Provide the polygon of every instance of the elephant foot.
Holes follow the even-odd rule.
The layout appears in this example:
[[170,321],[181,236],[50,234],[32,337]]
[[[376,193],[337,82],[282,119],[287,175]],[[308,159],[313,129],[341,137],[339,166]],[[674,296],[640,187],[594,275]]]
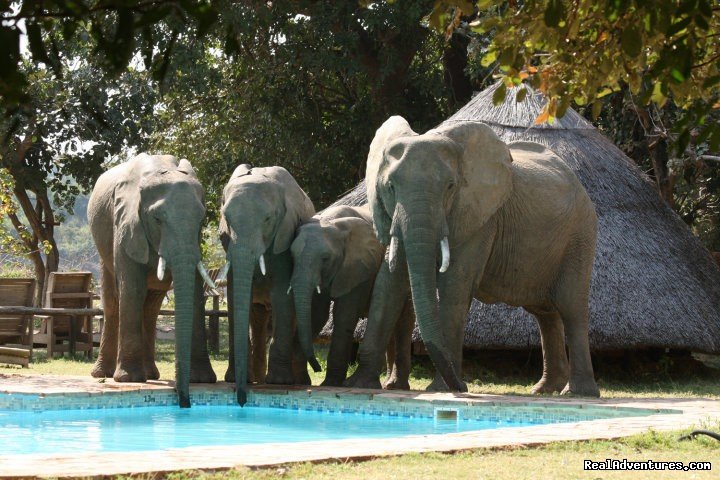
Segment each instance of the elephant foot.
[[344,378],[338,377],[327,377],[326,375],[326,377],[320,385],[320,386],[335,387],[339,387],[343,386]]
[[295,384],[295,377],[291,369],[284,369],[274,368],[270,367],[265,379],[265,383],[268,384],[291,385]]
[[377,375],[372,375],[361,372],[359,368],[357,371],[344,382],[344,386],[352,387],[357,388],[364,388],[379,389],[381,388],[381,384]]
[[147,378],[145,373],[144,368],[140,369],[118,366],[114,372],[113,379],[117,382],[133,382],[142,383],[146,382]]
[[559,393],[563,391],[566,386],[567,382],[565,379],[559,378],[550,378],[542,377],[531,390],[531,394],[546,394]]
[[394,376],[387,379],[383,385],[383,389],[394,390],[410,390],[409,382],[405,379],[406,380],[401,380]]
[[445,392],[450,391],[442,377],[436,376],[430,384],[426,387],[426,391]]
[[297,373],[294,376],[294,384],[299,385],[310,385],[313,383],[312,382],[309,375],[306,370],[303,375],[303,372]]
[[95,378],[112,378],[115,371],[115,367],[114,363],[111,365],[98,359],[94,365],[90,375]]
[[150,380],[157,380],[160,378],[160,374],[155,362],[151,362],[150,364],[145,365],[145,374],[147,379]]
[[576,381],[570,380],[561,393],[561,395],[573,396],[592,397],[596,398],[600,397],[599,389],[594,379],[586,379],[588,380]]
[[209,362],[203,362],[199,364],[195,364],[191,365],[190,378],[190,383],[216,383],[217,379],[216,375]]

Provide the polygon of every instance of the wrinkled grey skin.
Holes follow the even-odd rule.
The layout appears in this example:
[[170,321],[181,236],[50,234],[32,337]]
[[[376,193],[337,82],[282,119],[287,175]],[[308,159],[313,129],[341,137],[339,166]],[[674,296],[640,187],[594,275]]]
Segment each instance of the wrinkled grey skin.
[[[142,382],[160,377],[154,359],[156,321],[163,298],[173,282],[176,300],[175,320],[176,342],[176,386],[181,407],[189,407],[189,382],[215,382],[216,378],[209,362],[201,304],[203,285],[197,269],[200,258],[200,231],[205,212],[203,190],[190,163],[167,155],[141,155],[113,168],[100,176],[89,199],[88,218],[92,235],[100,256],[102,268],[102,293],[105,321],[98,358],[92,370],[93,377],[112,377],[119,382]],[[157,278],[159,255],[165,259],[167,266],[163,281]]]
[[[287,171],[281,167],[252,168],[248,165],[239,165],[224,189],[221,212],[220,235],[230,267],[228,282],[231,346],[229,367],[225,377],[227,381],[235,381],[238,402],[242,405],[246,403],[248,359],[248,339],[250,316],[254,325],[262,325],[258,318],[272,314],[273,335],[265,383],[292,384],[296,382],[293,370],[294,307],[292,297],[287,292],[292,272],[292,258],[289,250],[297,227],[314,216],[314,208],[309,198]],[[262,255],[267,273],[262,275],[259,261]],[[265,348],[262,344],[252,348]],[[316,361],[313,368],[320,369]],[[306,369],[303,375],[309,380]]]
[[[533,392],[556,392],[595,396],[600,395],[593,376],[588,339],[588,296],[596,237],[597,220],[592,202],[572,171],[554,153],[537,144],[522,142],[506,145],[484,124],[472,122],[458,123],[417,135],[401,117],[392,117],[381,126],[372,142],[368,159],[366,181],[376,234],[384,245],[396,244],[396,255],[388,253],[375,282],[366,335],[359,352],[360,367],[347,383],[354,386],[377,387],[382,363],[382,347],[386,344],[404,297],[411,290],[417,319],[424,342],[439,374],[429,388],[465,391],[461,368],[465,320],[473,296],[486,303],[501,302],[525,308],[537,318],[541,334],[544,359],[544,373]],[[441,240],[448,238],[449,256],[442,262]],[[449,260],[444,274],[437,270]],[[569,348],[569,363],[565,350],[565,337]]]
[[[367,316],[372,287],[385,250],[374,234],[369,206],[360,207],[340,206],[327,209],[299,227],[291,247],[294,265],[291,283],[298,324],[297,329],[300,343],[307,358],[314,358],[313,341],[329,318],[329,308],[332,300],[333,329],[327,364],[327,371],[322,386],[340,386],[345,379],[349,362],[354,333],[358,320]],[[389,372],[396,371],[389,387],[401,388],[408,384],[409,366],[410,333],[402,337],[409,345],[400,351],[399,369],[394,359],[389,364]]]

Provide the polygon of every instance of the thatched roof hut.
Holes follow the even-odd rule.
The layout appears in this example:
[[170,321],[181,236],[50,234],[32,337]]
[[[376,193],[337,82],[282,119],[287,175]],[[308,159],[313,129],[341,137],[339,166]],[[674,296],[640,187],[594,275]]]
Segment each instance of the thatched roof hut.
[[[489,124],[504,141],[528,140],[546,145],[564,159],[578,176],[595,204],[599,220],[597,249],[590,296],[590,343],[594,351],[648,347],[678,348],[711,353],[720,353],[720,270],[709,253],[681,220],[661,199],[649,178],[619,149],[598,130],[572,109],[553,124],[533,125],[544,104],[544,98],[540,94],[528,95],[523,103],[516,103],[514,94],[508,93],[506,102],[498,106],[492,106],[493,87],[479,94],[443,124],[464,121],[481,121]],[[539,332],[534,319],[522,309],[509,307],[503,304],[486,305],[474,300],[469,315],[464,344],[470,348],[524,348],[540,346]],[[364,185],[361,184],[337,203],[364,203]]]

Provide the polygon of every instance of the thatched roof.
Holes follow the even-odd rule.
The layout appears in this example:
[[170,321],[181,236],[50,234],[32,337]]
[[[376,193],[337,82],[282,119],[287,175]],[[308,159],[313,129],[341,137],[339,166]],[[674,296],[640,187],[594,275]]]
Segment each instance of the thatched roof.
[[[479,94],[443,124],[461,121],[481,121],[489,124],[504,141],[527,140],[546,145],[564,159],[578,176],[595,204],[599,220],[597,249],[590,296],[590,343],[594,350],[646,347],[678,348],[711,353],[720,353],[720,270],[709,253],[681,220],[660,198],[651,180],[619,149],[598,130],[572,109],[552,125],[533,125],[544,104],[544,98],[540,94],[528,95],[524,102],[517,104],[511,92],[503,104],[492,106],[493,87]],[[499,304],[488,306],[474,300],[468,319],[465,342],[470,348],[522,348],[540,345],[538,329],[533,318],[523,310]],[[365,201],[364,184],[360,184],[337,203],[361,204]]]

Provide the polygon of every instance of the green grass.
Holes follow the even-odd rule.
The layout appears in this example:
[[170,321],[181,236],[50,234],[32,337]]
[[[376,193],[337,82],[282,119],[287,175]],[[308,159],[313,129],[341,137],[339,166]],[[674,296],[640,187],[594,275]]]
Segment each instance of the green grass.
[[[720,466],[720,442],[704,437],[678,443],[677,438],[686,431],[659,433],[651,432],[613,441],[561,442],[526,448],[484,449],[447,454],[436,453],[414,454],[360,461],[335,461],[315,464],[307,463],[259,469],[243,469],[215,472],[185,471],[167,475],[171,479],[199,478],[217,480],[281,478],[421,479],[442,478],[533,479],[538,478],[569,479],[583,478],[594,479],[717,478],[717,470]],[[622,357],[595,357],[594,362],[602,397],[608,398],[630,397],[635,398],[653,397],[720,398],[720,356],[679,356],[671,354],[650,355],[634,354]],[[528,395],[541,373],[539,353],[485,353],[469,353],[464,363],[464,376],[471,392],[482,393]],[[712,472],[584,472],[582,468],[584,459],[599,461],[607,458],[622,460],[712,461]],[[34,350],[30,369],[0,366],[0,373],[75,375],[89,375],[93,362],[79,357],[48,360],[43,349]],[[157,362],[163,379],[174,379],[174,347],[172,341],[158,341]],[[422,390],[431,382],[433,370],[428,357],[414,357],[411,385],[413,389]],[[219,378],[223,378],[227,363],[227,339],[225,335],[221,339],[221,353],[211,358],[213,367]],[[324,369],[327,346],[317,346],[318,358]],[[314,385],[322,381],[324,373],[310,373]],[[699,426],[720,432],[720,422]],[[152,475],[141,478],[158,478]]]
[[[599,387],[603,398],[645,398],[692,397],[720,398],[720,356],[697,355],[693,357],[668,355],[652,356],[635,354],[629,357],[595,357],[594,362]],[[542,370],[540,353],[483,352],[479,353],[470,352],[466,356],[463,368],[469,391],[475,393],[525,395],[530,395],[530,390],[540,376]],[[66,357],[48,360],[44,349],[35,349],[30,368],[24,369],[0,364],[0,373],[76,375],[89,375],[93,362],[77,354],[74,360]],[[424,390],[432,381],[434,370],[428,356],[414,356],[410,383],[412,390]],[[174,342],[166,340],[157,342],[156,360],[162,380],[174,380]],[[211,357],[211,362],[218,379],[223,379],[227,366],[228,341],[226,331],[221,324],[220,353]],[[324,378],[326,365],[327,345],[316,345],[316,352],[323,371],[318,373],[309,371],[312,383],[318,386]],[[352,365],[350,371],[354,371],[357,365]]]
[[[706,479],[717,478],[717,470],[720,466],[720,449],[717,441],[704,437],[689,441],[677,441],[678,437],[689,431],[665,432],[650,432],[612,441],[558,442],[530,448],[482,449],[445,454],[441,453],[412,454],[361,461],[337,461],[276,466],[256,469],[242,468],[216,472],[184,471],[167,475],[167,479],[180,480],[195,478],[206,480],[230,480],[241,479],[258,480],[274,478],[301,479],[412,479],[465,478],[503,480],[546,479],[644,479],[653,480],[659,478]],[[713,470],[708,472],[671,472],[583,471],[583,463],[585,459],[596,461],[608,459],[626,460],[680,461],[684,462],[711,461]],[[704,428],[720,429],[720,422]],[[139,478],[159,478],[151,474]]]

